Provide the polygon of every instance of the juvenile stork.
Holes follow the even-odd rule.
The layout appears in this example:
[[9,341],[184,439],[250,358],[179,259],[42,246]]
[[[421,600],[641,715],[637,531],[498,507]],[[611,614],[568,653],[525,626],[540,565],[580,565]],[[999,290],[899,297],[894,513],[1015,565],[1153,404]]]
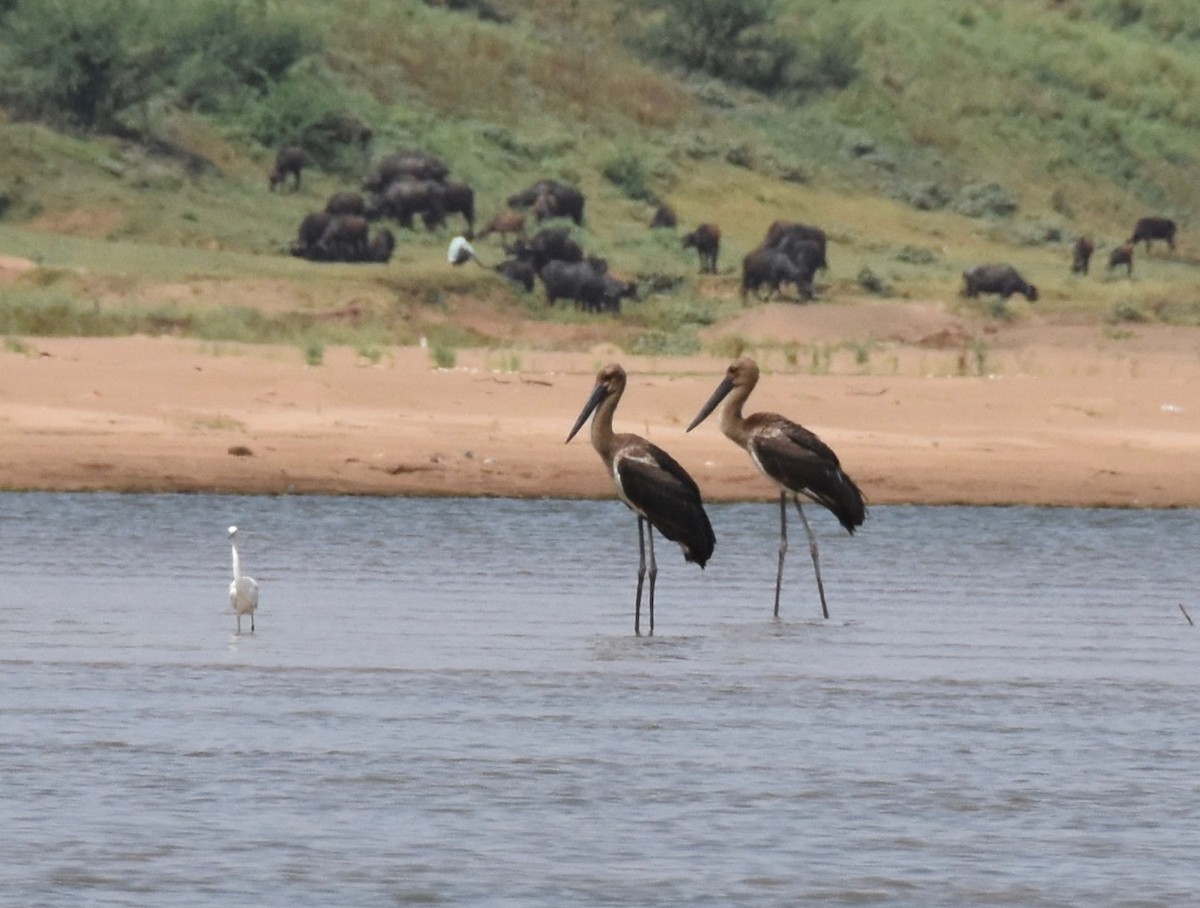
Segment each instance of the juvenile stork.
[[792,496],[808,537],[824,618],[829,617],[820,571],[818,545],[801,506],[800,495],[828,508],[851,535],[865,520],[866,510],[862,492],[843,470],[835,453],[813,433],[779,414],[762,412],[743,417],[742,408],[759,379],[759,369],[752,358],[742,356],[728,367],[725,377],[688,427],[689,432],[703,421],[728,396],[720,421],[720,428],[727,437],[745,449],[760,472],[780,487],[780,538],[774,614],[778,617],[784,559],[787,551],[787,497]]
[[241,635],[241,618],[243,614],[249,614],[251,634],[255,631],[254,620],[254,613],[258,605],[259,589],[256,580],[241,573],[239,556],[235,539],[238,530],[237,526],[230,526],[228,530],[231,545],[233,578],[229,590],[231,604],[237,619],[237,633]]
[[[697,563],[702,569],[711,556],[715,545],[715,535],[705,510],[697,484],[681,465],[662,449],[637,435],[613,432],[613,416],[626,386],[626,373],[619,364],[610,364],[598,373],[594,388],[566,440],[569,444],[592,413],[591,440],[614,482],[619,497],[638,517],[639,555],[634,632],[640,636],[640,613],[644,578],[647,572],[646,539],[649,535],[649,633],[654,632],[654,597],[657,568],[654,550],[654,529],[681,546],[686,561]],[[652,526],[647,534],[644,530],[645,522]]]

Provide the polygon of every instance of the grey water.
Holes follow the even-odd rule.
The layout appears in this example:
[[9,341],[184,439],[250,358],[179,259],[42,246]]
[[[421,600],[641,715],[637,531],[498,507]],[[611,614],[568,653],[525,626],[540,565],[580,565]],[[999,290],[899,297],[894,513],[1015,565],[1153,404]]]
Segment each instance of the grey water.
[[[773,504],[712,505],[718,550],[703,572],[660,538],[655,636],[632,635],[637,538],[633,516],[617,502],[0,494],[0,905],[140,906],[649,905],[1177,906],[1200,903],[1200,635],[1182,609],[1199,620],[1200,512],[878,507],[853,539],[813,507],[832,618],[822,621],[803,531],[793,526],[780,619],[771,618],[779,516]],[[244,568],[263,588],[256,633],[234,634],[226,527],[236,522]]]

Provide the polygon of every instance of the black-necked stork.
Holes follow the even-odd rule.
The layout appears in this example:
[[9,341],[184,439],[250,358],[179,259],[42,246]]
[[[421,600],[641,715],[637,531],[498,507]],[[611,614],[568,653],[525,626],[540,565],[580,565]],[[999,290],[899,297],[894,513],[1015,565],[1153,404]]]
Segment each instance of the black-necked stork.
[[654,594],[657,571],[653,540],[653,528],[681,546],[686,561],[704,566],[711,556],[715,545],[715,536],[696,483],[681,465],[662,449],[637,435],[613,432],[613,416],[626,386],[626,373],[619,364],[610,364],[598,373],[594,388],[567,438],[568,444],[592,413],[591,440],[614,482],[618,496],[638,517],[639,545],[640,556],[635,611],[635,634],[640,634],[640,614],[643,583],[647,569],[644,523],[649,522],[649,609],[650,635],[654,629]]
[[800,495],[828,508],[851,535],[865,521],[866,508],[862,492],[842,468],[835,452],[810,430],[776,413],[764,412],[743,416],[742,407],[759,380],[759,369],[753,359],[742,356],[729,366],[723,379],[686,431],[694,429],[728,396],[720,421],[720,428],[727,437],[745,449],[759,470],[780,487],[780,540],[774,614],[778,616],[784,557],[787,550],[787,497],[793,497],[808,537],[824,618],[829,616],[820,572],[818,546],[801,506]]

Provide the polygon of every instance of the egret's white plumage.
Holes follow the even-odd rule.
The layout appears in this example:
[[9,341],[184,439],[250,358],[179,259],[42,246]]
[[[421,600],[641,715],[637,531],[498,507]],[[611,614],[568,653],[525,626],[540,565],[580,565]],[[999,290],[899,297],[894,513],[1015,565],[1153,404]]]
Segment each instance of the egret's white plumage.
[[255,631],[254,620],[254,613],[258,605],[259,593],[257,581],[241,573],[239,557],[235,539],[238,530],[237,526],[231,526],[228,531],[231,543],[233,580],[230,585],[230,601],[237,618],[237,633],[241,633],[241,615],[250,615],[251,633]]
[[459,235],[452,239],[448,248],[447,258],[450,264],[457,266],[473,260],[481,265],[475,250],[466,237]]

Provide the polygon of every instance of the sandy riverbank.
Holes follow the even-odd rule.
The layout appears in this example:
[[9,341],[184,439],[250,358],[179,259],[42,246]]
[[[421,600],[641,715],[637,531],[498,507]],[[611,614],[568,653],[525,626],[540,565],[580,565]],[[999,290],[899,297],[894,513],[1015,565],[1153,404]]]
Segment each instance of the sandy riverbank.
[[[373,365],[348,350],[330,349],[322,366],[307,366],[295,348],[247,347],[166,338],[36,339],[0,356],[0,485],[9,489],[604,497],[612,491],[584,432],[569,446],[563,440],[588,395],[597,366],[619,359],[630,373],[629,388],[617,416],[618,430],[639,432],[667,449],[693,473],[709,500],[758,499],[774,495],[742,452],[721,436],[713,419],[686,436],[683,429],[719,380],[727,360],[715,357],[634,357],[601,348],[582,353],[459,351],[455,369],[438,370],[424,348],[395,348]],[[807,338],[845,336],[845,319],[881,319],[866,363],[844,348],[819,368],[801,358],[790,364],[778,346],[760,356],[765,374],[748,408],[782,411],[822,435],[874,503],[1013,503],[1133,506],[1200,506],[1200,331],[1141,326],[1116,338],[1099,327],[1011,327],[989,339],[984,364],[934,306],[872,309],[806,306]],[[799,310],[783,304],[752,309],[737,328],[738,337],[776,339]]]

